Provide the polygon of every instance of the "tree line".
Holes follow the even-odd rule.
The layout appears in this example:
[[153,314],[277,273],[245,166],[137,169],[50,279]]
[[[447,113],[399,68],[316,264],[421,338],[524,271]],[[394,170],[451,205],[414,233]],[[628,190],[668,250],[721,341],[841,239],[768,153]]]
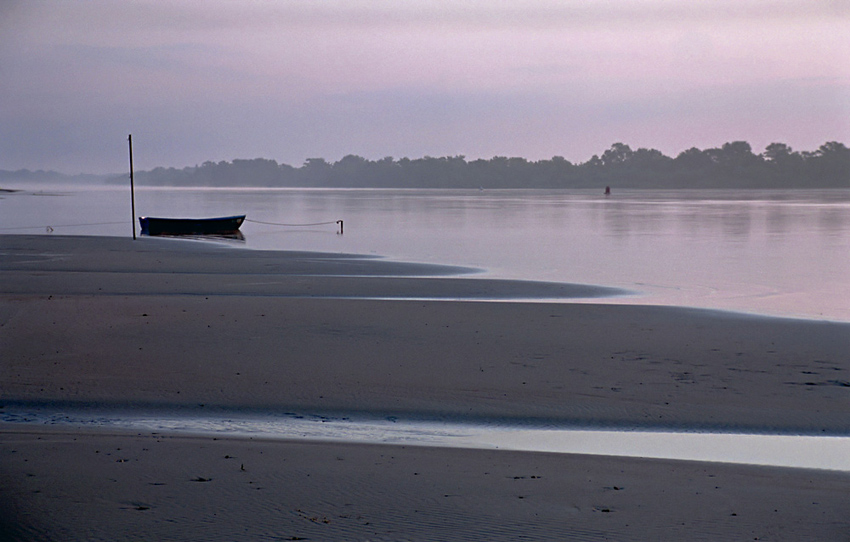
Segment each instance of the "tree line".
[[782,143],[772,143],[760,154],[754,153],[749,143],[735,140],[717,148],[684,150],[673,159],[654,149],[639,148],[635,150],[625,143],[616,143],[600,155],[595,155],[586,162],[574,164],[559,155],[547,160],[531,161],[524,158],[496,156],[489,159],[468,160],[463,156],[432,157],[370,160],[356,155],[348,155],[333,163],[321,158],[309,158],[298,168],[263,158],[215,162],[209,161],[197,166],[180,169],[162,167],[136,174],[139,182],[146,185],[237,186],[367,188],[595,188],[606,186],[621,188],[823,188],[850,187],[850,149],[840,142],[827,142],[814,151],[799,152]]
[[[840,142],[827,142],[814,151],[799,152],[782,143],[772,143],[757,155],[746,141],[733,141],[716,148],[690,148],[673,157],[666,156],[658,150],[642,148],[634,150],[627,144],[615,143],[610,148],[582,163],[573,163],[560,156],[545,160],[531,161],[524,158],[498,156],[488,159],[467,160],[464,156],[455,156],[369,160],[355,155],[348,155],[333,163],[321,158],[309,158],[298,168],[262,158],[212,162],[180,169],[159,167],[149,171],[136,172],[136,180],[142,186],[246,186],[279,187],[388,188],[599,188],[605,186],[616,188],[850,188],[850,149]],[[43,180],[67,178],[54,172],[20,170],[15,172],[0,170],[0,179]],[[111,182],[126,182],[126,176],[112,177]],[[72,180],[92,180],[86,175],[77,175]]]

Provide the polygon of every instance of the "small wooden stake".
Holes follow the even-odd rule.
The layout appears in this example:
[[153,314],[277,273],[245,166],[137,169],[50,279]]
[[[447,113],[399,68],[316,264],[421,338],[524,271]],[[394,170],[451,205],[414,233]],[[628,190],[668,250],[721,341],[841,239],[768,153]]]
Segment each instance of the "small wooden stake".
[[133,161],[132,142],[132,136],[131,133],[128,137],[129,149],[130,174],[131,196],[131,207],[132,217],[131,221],[132,229],[132,234],[133,240],[136,240],[135,219],[134,185]]

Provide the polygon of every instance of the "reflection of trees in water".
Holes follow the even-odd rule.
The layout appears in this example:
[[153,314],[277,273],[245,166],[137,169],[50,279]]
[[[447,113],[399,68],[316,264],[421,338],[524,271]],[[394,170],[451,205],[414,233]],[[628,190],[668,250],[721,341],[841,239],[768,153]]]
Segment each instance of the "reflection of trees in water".
[[762,153],[755,154],[747,141],[733,141],[716,148],[684,150],[675,157],[669,157],[654,149],[641,148],[634,150],[624,143],[615,143],[600,156],[595,155],[585,162],[573,164],[559,155],[548,160],[530,161],[524,158],[498,156],[488,159],[467,160],[464,156],[454,156],[371,160],[350,154],[333,163],[321,158],[309,158],[299,168],[265,159],[206,162],[199,166],[183,168],[160,168],[136,174],[141,184],[154,185],[237,186],[242,185],[267,186],[408,188],[595,188],[612,187],[614,197],[618,188],[775,188],[850,187],[850,149],[840,142],[827,142],[816,150],[799,152],[782,143],[770,143]]
[[776,205],[768,207],[766,215],[766,229],[768,234],[773,237],[780,237],[786,234],[793,229],[794,224],[799,217],[795,212],[786,205]]
[[647,205],[634,202],[625,202],[609,207],[603,218],[607,234],[619,236],[639,236],[681,235],[685,239],[702,239],[714,235],[731,238],[744,238],[750,236],[753,226],[753,210],[746,204],[702,205],[698,204],[682,205]]
[[[599,212],[593,219],[602,224],[607,234],[622,236],[635,235],[675,235],[684,240],[696,240],[714,237],[722,237],[739,240],[755,235],[764,235],[768,239],[778,241],[803,232],[811,232],[813,221],[817,220],[820,230],[839,233],[845,231],[850,217],[846,207],[828,205],[824,207],[803,203],[784,203],[782,192],[771,193],[767,200],[744,198],[726,201],[697,198],[690,200],[652,202],[644,199],[644,192],[630,192],[629,199],[607,202],[599,207]],[[653,190],[645,196],[659,193]],[[680,196],[683,192],[674,192]]]
[[833,207],[822,208],[818,214],[818,225],[821,233],[829,237],[841,237],[841,234],[848,230],[847,222],[848,220],[848,213],[846,208],[844,209]]
[[751,231],[752,223],[751,209],[746,204],[727,207],[720,223],[722,228],[722,231],[727,237],[740,238],[748,237]]
[[632,201],[628,202],[611,202],[610,206],[606,204],[605,223],[607,233],[623,236],[632,235],[656,235],[665,234],[670,228],[669,220],[675,215],[670,214],[662,207],[655,205]]

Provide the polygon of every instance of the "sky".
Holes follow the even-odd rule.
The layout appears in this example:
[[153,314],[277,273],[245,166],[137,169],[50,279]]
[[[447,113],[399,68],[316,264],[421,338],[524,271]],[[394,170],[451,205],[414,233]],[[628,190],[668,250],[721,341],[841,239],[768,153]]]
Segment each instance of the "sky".
[[127,136],[133,134],[135,168],[194,166],[203,162],[264,157],[299,167],[308,158],[322,157],[332,162],[353,153],[370,159],[462,155],[470,159],[514,155],[536,160],[560,156],[579,163],[619,142],[659,150],[671,157],[691,147],[708,148],[739,140],[748,141],[757,153],[773,142],[784,142],[796,150],[814,150],[828,140],[850,144],[850,0],[403,0],[229,0],[0,0],[0,169],[43,169],[71,173],[118,173],[128,169]]

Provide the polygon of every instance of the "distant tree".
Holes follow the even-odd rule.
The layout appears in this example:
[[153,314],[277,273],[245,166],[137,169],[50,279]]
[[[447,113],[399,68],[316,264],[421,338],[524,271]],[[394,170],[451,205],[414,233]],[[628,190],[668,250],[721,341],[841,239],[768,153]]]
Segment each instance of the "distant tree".
[[331,165],[331,173],[332,185],[337,186],[354,187],[369,186],[371,163],[364,158],[359,156],[349,154],[345,156],[340,160]]
[[611,147],[603,153],[601,159],[602,165],[608,167],[626,163],[631,159],[634,153],[628,145],[621,143],[614,143]]
[[401,187],[405,186],[400,165],[390,155],[375,162],[373,167],[374,175],[373,181],[377,187],[391,187],[396,186]]
[[598,155],[594,154],[589,160],[582,165],[588,168],[597,169],[601,169],[605,165]]
[[548,160],[541,160],[534,164],[532,168],[533,172],[528,184],[528,188],[561,188],[568,187],[575,184],[576,179],[575,172],[575,166],[562,156],[555,156]]
[[789,146],[783,143],[772,143],[767,146],[762,154],[767,170],[769,171],[770,183],[775,187],[799,185],[809,180],[804,168],[804,158],[800,153],[796,152]]
[[244,178],[254,185],[261,186],[275,186],[281,184],[281,171],[276,161],[262,158],[258,158],[250,160],[233,159],[230,169],[235,176]]
[[714,162],[712,156],[706,152],[694,147],[681,152],[674,160],[676,166],[682,169],[704,169],[711,166]]
[[655,149],[640,148],[634,151],[628,162],[630,175],[629,186],[640,186],[648,184],[664,185],[668,184],[672,167],[672,159]]
[[721,165],[737,167],[753,163],[759,158],[752,153],[752,149],[749,143],[745,141],[735,141],[726,143],[719,149],[710,149],[706,151],[714,162]]
[[190,173],[191,184],[198,186],[223,186],[232,185],[235,180],[234,173],[230,163],[225,161],[216,162],[206,161],[200,167],[196,167],[194,172]]
[[837,187],[850,187],[850,150],[842,143],[832,141],[824,144],[806,160],[809,173],[822,184]]
[[324,158],[307,158],[299,171],[299,181],[302,186],[309,186],[322,187],[331,185],[332,167]]
[[820,147],[817,152],[822,155],[832,154],[837,156],[840,155],[846,158],[850,150],[845,145],[839,142],[832,141],[824,144]]
[[413,167],[414,177],[418,181],[417,185],[438,188],[464,187],[468,186],[464,175],[464,171],[467,165],[464,156],[460,155],[451,157],[441,157],[437,158],[428,156],[418,160],[414,160],[409,164]]
[[693,147],[681,152],[672,160],[671,169],[670,185],[688,188],[703,185],[710,181],[713,172],[717,166],[712,156],[709,152]]
[[586,164],[592,179],[598,184],[603,184],[613,186],[641,186],[647,183],[663,184],[663,177],[669,173],[671,159],[656,149],[639,148],[635,151],[631,149],[629,145],[622,143],[615,143],[607,150],[603,154],[598,163],[592,160]]
[[795,155],[800,156],[796,153],[794,153],[791,147],[783,143],[770,143],[764,150],[763,157],[768,160],[775,163],[780,163]]
[[[764,183],[764,174],[763,161],[761,156],[753,154],[750,144],[744,140],[726,143],[720,148],[715,148],[704,150],[716,167],[711,168],[709,173],[714,179],[714,184],[718,187],[755,187]],[[709,177],[706,182],[712,182]]]

